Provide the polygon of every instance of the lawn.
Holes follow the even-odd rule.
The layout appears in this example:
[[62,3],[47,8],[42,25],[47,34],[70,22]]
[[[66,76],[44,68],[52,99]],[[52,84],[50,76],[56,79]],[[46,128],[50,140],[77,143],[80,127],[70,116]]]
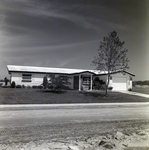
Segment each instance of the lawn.
[[149,99],[147,98],[146,98],[135,96],[130,95],[117,92],[110,92],[109,90],[108,96],[104,96],[102,91],[98,92],[88,93],[90,92],[80,92],[72,90],[65,91],[60,93],[56,93],[48,91],[41,90],[39,89],[15,88],[16,89],[10,88],[0,88],[0,104],[53,104],[72,103],[109,103],[128,102],[149,102]]
[[149,94],[149,87],[133,87],[133,92],[137,92],[145,94]]

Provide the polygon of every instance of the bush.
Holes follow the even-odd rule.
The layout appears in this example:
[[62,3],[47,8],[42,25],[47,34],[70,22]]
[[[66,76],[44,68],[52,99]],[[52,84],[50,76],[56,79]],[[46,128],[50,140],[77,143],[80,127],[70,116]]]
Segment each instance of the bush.
[[0,87],[5,88],[10,88],[10,86],[3,85]]
[[112,87],[108,87],[108,90],[112,90],[114,88]]
[[21,88],[23,86],[19,85],[16,85],[16,88]]
[[32,87],[28,85],[27,88],[31,89],[30,88]]
[[44,86],[40,85],[36,87],[39,89],[42,89],[43,87]]
[[37,89],[39,87],[35,85],[32,86],[33,89]]
[[11,88],[15,88],[16,86],[15,82],[13,81],[11,84]]
[[26,88],[26,86],[24,85],[22,85],[22,88]]
[[132,91],[132,88],[129,88],[128,91]]

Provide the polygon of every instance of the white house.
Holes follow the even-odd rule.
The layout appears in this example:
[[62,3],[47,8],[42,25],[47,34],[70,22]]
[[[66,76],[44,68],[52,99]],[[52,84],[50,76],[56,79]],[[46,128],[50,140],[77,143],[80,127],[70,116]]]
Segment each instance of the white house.
[[[65,75],[70,77],[69,82],[71,83],[69,86],[70,89],[81,90],[92,90],[94,86],[94,81],[97,77],[101,80],[106,83],[107,81],[107,72],[100,71],[94,70],[73,69],[63,68],[56,68],[44,67],[24,66],[8,65],[7,68],[10,75],[10,80],[12,84],[13,80],[16,84],[17,85],[23,85],[28,86],[41,85],[43,81],[43,77],[48,74]],[[122,71],[112,72],[111,75],[109,86],[114,88],[112,89],[114,90],[125,90],[132,89],[132,77],[135,76],[135,75],[129,72],[120,70]]]

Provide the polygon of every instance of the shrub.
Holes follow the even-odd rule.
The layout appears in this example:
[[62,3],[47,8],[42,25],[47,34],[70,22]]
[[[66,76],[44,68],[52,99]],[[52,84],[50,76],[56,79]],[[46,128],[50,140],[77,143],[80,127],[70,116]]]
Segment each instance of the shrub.
[[13,81],[11,84],[11,88],[15,88],[16,86],[15,82]]
[[105,89],[105,82],[104,81],[99,79],[99,77],[96,77],[93,81],[93,89],[97,90],[101,89]]
[[27,85],[27,88],[31,88],[31,86]]
[[23,86],[19,85],[16,85],[16,88],[21,88]]
[[22,85],[22,88],[26,88],[26,86],[24,85]]
[[39,87],[35,85],[32,86],[33,89],[37,89]]
[[10,86],[3,85],[0,87],[5,88],[10,88]]
[[108,87],[108,90],[112,90],[114,88],[112,87]]
[[128,91],[132,91],[132,88],[129,88]]
[[43,87],[44,86],[40,85],[36,87],[39,89],[42,89]]

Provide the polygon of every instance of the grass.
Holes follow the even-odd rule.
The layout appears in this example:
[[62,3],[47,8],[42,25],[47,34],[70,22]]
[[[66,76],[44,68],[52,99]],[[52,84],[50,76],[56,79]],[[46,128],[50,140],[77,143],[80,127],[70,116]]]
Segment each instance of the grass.
[[105,103],[132,102],[149,102],[149,99],[141,97],[130,95],[117,92],[113,92],[109,91],[108,96],[103,96],[104,92],[103,91],[97,92],[80,92],[72,90],[64,91],[59,93],[55,93],[50,91],[46,91],[38,89],[30,89],[24,88],[26,89],[20,88],[21,89],[17,88],[16,89],[10,88],[0,88],[0,104],[53,104],[72,103]]
[[133,87],[133,92],[137,92],[145,94],[149,94],[149,87],[144,87],[146,88],[142,87]]

